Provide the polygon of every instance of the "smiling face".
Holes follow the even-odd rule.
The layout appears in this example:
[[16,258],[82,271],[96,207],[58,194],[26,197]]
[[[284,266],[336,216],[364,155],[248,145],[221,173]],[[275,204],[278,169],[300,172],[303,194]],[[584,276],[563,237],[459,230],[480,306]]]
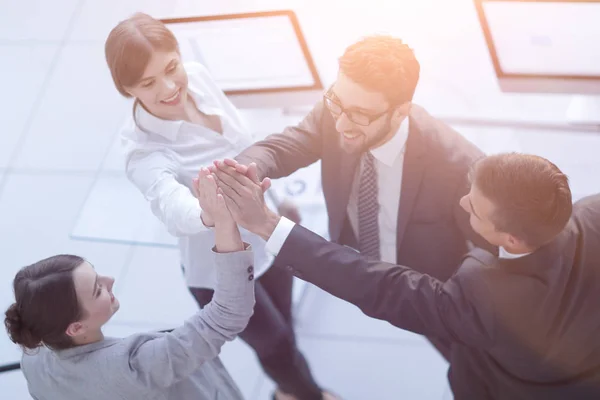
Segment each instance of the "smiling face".
[[177,119],[184,109],[188,96],[187,88],[188,84],[188,77],[182,63],[181,58],[178,52],[154,52],[151,57],[140,79],[132,86],[126,88],[128,93],[139,100],[149,112],[162,119]]
[[335,83],[325,95],[325,104],[331,113],[336,122],[335,127],[341,137],[342,147],[345,151],[351,153],[365,151],[370,148],[376,147],[386,142],[394,135],[402,121],[408,113],[409,105],[405,104],[399,107],[392,107],[383,93],[368,90],[340,72]]
[[336,82],[326,94],[324,101],[336,122],[336,129],[339,134],[343,149],[347,152],[360,152],[379,147],[393,137],[404,119],[410,114],[413,96],[419,79],[420,66],[412,49],[400,39],[385,35],[376,35],[367,37],[349,46],[339,60],[339,71]]

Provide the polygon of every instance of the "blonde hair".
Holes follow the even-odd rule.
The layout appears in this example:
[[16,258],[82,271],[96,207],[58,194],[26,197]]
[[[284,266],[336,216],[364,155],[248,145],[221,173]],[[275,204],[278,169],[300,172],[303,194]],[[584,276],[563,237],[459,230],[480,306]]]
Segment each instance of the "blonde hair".
[[[105,57],[115,86],[121,95],[127,98],[133,97],[125,89],[137,84],[141,78],[154,52],[158,51],[179,53],[179,47],[176,37],[162,22],[144,13],[136,13],[129,18],[121,22],[112,29],[105,43]],[[136,98],[133,107],[133,115],[135,121],[135,111],[139,102]]]
[[420,65],[412,49],[400,39],[391,36],[381,35],[367,37],[348,47],[345,52],[339,60],[340,71],[355,82],[364,87],[384,94],[392,105],[398,105],[412,101],[420,75]]

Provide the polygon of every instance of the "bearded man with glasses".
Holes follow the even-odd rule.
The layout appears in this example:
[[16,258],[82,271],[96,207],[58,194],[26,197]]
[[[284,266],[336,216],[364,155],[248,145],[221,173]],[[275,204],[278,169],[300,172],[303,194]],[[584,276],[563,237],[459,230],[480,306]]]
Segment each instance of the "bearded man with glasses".
[[[286,176],[321,159],[323,191],[328,212],[330,240],[354,248],[371,259],[405,265],[443,281],[450,278],[471,244],[494,253],[498,252],[470,227],[468,214],[461,210],[459,200],[469,192],[468,171],[472,163],[484,155],[479,149],[451,128],[430,115],[422,108],[411,102],[419,79],[420,65],[411,48],[399,39],[387,36],[370,36],[348,47],[339,60],[339,71],[336,81],[326,92],[323,98],[298,126],[287,128],[283,133],[272,135],[250,147],[233,160],[225,161],[257,182],[267,177],[274,179]],[[443,354],[447,356],[447,344],[429,338]]]

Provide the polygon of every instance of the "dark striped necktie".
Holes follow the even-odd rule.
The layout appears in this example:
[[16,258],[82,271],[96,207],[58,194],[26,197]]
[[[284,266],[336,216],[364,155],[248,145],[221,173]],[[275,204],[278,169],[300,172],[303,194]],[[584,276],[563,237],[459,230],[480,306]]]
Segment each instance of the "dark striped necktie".
[[359,184],[358,201],[358,224],[359,248],[361,253],[370,259],[380,260],[380,247],[378,217],[379,212],[378,195],[378,187],[377,174],[374,157],[368,150],[363,156],[363,166]]

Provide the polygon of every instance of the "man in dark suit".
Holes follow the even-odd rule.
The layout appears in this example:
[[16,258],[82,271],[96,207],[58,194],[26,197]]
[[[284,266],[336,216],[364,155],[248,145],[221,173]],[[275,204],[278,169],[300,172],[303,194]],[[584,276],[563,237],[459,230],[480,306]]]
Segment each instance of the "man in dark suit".
[[449,342],[449,380],[456,399],[544,399],[600,399],[600,245],[600,195],[585,198],[572,206],[567,177],[553,164],[541,157],[516,154],[503,154],[487,157],[477,162],[470,173],[471,190],[459,201],[473,229],[500,250],[498,257],[480,249],[474,249],[464,257],[456,273],[444,282],[408,267],[370,260],[353,250],[330,242],[272,212],[265,206],[259,184],[222,163],[214,171],[227,204],[237,223],[267,240],[267,248],[276,256],[275,265],[285,266],[297,276],[358,307],[366,314],[419,334],[437,337]]
[[480,246],[488,246],[471,228],[466,214],[459,209],[458,201],[468,190],[466,179],[468,167],[484,154],[454,130],[432,117],[422,108],[411,103],[419,77],[420,66],[412,50],[399,39],[385,36],[374,36],[365,39],[349,47],[339,61],[339,73],[336,81],[305,119],[299,124],[253,145],[235,158],[241,164],[257,163],[259,177],[281,178],[321,159],[323,189],[329,220],[329,233],[331,241],[353,247],[373,259],[406,265],[444,281],[452,275],[461,258],[468,250],[468,241]]

